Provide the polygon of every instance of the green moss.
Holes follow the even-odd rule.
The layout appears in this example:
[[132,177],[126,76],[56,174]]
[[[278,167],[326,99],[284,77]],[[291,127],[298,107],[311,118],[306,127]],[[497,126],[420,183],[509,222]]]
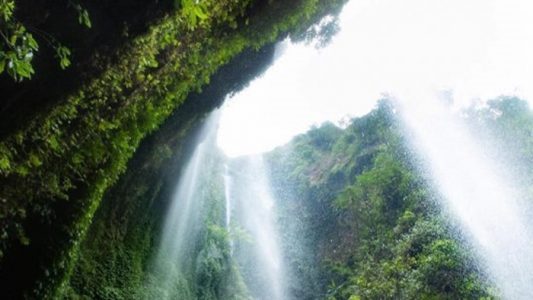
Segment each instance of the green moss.
[[[157,279],[146,278],[149,258],[154,252],[154,243],[157,239],[170,191],[174,186],[174,180],[179,174],[179,166],[184,164],[183,159],[193,146],[196,129],[201,123],[204,115],[222,102],[227,94],[243,87],[269,64],[273,55],[274,47],[267,47],[259,52],[247,51],[239,55],[228,65],[223,67],[213,76],[211,84],[200,94],[191,95],[185,105],[181,107],[153,134],[144,141],[129,164],[128,170],[106,195],[94,218],[87,235],[80,248],[79,259],[75,266],[74,272],[64,294],[72,298],[85,296],[94,297],[102,288],[120,291],[122,295],[138,297],[138,287]],[[117,265],[127,265],[131,268],[125,273],[113,267]],[[212,220],[221,219],[212,215]]]

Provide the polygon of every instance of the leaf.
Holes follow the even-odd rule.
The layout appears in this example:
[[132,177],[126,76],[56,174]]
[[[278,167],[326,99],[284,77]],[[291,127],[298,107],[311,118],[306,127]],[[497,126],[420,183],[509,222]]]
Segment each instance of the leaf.
[[10,162],[8,158],[4,157],[2,158],[0,158],[0,170],[9,170],[10,168]]
[[27,34],[26,36],[28,45],[31,49],[36,50],[38,50],[38,44],[31,34]]
[[9,42],[12,46],[15,45],[18,38],[18,34],[16,33],[15,33],[10,37]]
[[85,9],[81,9],[80,7],[78,18],[79,23],[87,27],[87,28],[91,28],[92,26],[88,11]]
[[31,78],[31,76],[34,72],[33,68],[30,62],[23,60],[15,60],[17,61],[13,61],[14,71],[22,78]]
[[208,16],[199,5],[196,5],[194,9],[194,12],[197,17],[202,20],[204,20],[208,18]]
[[0,1],[0,14],[2,14],[4,21],[8,21],[11,19],[15,5],[14,1],[12,0],[2,0],[4,1]]
[[70,66],[71,63],[70,58],[71,53],[69,49],[61,45],[59,45],[56,49],[56,55],[59,59],[60,67],[63,69],[65,69]]
[[53,150],[57,150],[59,148],[59,144],[56,137],[55,136],[51,136],[53,137],[48,138],[48,143]]
[[31,153],[29,157],[30,163],[34,166],[38,166],[42,165],[42,162],[37,155],[32,153],[32,155]]
[[29,171],[27,167],[23,165],[18,165],[20,166],[16,167],[15,171],[22,176],[27,176],[29,172]]

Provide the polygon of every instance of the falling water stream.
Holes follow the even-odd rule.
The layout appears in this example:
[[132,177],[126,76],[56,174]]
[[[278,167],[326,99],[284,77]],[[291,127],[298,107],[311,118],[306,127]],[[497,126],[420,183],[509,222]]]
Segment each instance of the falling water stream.
[[[281,254],[279,248],[274,212],[274,201],[270,188],[262,156],[254,156],[231,159],[224,157],[216,145],[215,140],[218,124],[219,112],[214,112],[207,119],[199,135],[199,141],[181,175],[165,219],[158,252],[153,262],[153,273],[155,277],[149,287],[153,291],[148,295],[155,296],[159,299],[193,299],[197,297],[191,283],[198,274],[198,253],[201,249],[201,233],[209,230],[206,220],[209,216],[207,207],[215,201],[219,193],[224,199],[224,211],[220,215],[223,227],[229,236],[228,241],[231,257],[230,261],[234,262],[245,283],[247,293],[254,299],[285,300],[283,285],[283,272]],[[233,222],[245,238],[234,237],[232,230]],[[223,186],[215,193],[210,192],[217,181],[223,182]]]
[[160,299],[174,299],[178,297],[190,297],[190,293],[186,279],[186,274],[190,274],[194,268],[193,258],[197,236],[203,223],[202,207],[208,196],[205,191],[205,176],[209,171],[210,167],[209,163],[214,159],[214,140],[218,124],[219,112],[214,112],[206,121],[199,133],[199,141],[181,175],[173,196],[164,222],[161,239],[157,254],[153,262],[153,267],[156,278],[149,286]]
[[520,204],[520,197],[512,183],[512,179],[502,175],[511,173],[502,171],[499,165],[493,159],[490,151],[480,144],[462,119],[441,101],[426,97],[423,101],[411,102],[403,102],[400,111],[406,130],[411,136],[411,143],[422,160],[430,179],[443,197],[444,208],[450,211],[461,223],[465,236],[470,238],[494,282],[506,299],[533,299],[533,237]]
[[229,239],[231,253],[233,254],[234,245],[234,241],[231,237],[232,232],[231,227],[231,222],[232,214],[231,216],[232,209],[232,205],[231,196],[232,198],[231,189],[231,176],[229,172],[229,167],[227,163],[224,166],[224,187],[225,209],[225,226],[227,231],[230,236],[230,241]]
[[284,274],[275,220],[275,200],[273,196],[262,155],[255,155],[235,159],[232,164],[234,175],[232,179],[234,185],[233,192],[236,218],[238,222],[249,236],[251,241],[240,243],[236,250],[235,256],[243,271],[243,275],[252,295],[256,299],[267,299],[278,300],[286,298],[283,285],[284,279]]
[[229,172],[229,168],[227,164],[224,167],[224,178],[225,200],[225,225],[229,232],[230,231],[231,213],[232,208],[231,201],[231,180]]

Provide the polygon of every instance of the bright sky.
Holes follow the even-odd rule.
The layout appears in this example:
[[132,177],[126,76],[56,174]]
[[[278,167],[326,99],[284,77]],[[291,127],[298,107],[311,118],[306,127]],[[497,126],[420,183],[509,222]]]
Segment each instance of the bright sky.
[[352,0],[344,9],[341,18],[341,31],[327,48],[319,50],[299,44],[284,43],[280,56],[264,76],[253,81],[248,88],[228,100],[223,108],[217,142],[227,155],[234,156],[267,151],[287,142],[295,135],[327,120],[337,121],[346,116],[358,116],[367,113],[384,92],[399,97],[415,97],[425,93],[446,90],[453,91],[455,103],[459,106],[471,103],[473,98],[484,100],[502,95],[516,95],[529,100],[533,99],[533,0]]

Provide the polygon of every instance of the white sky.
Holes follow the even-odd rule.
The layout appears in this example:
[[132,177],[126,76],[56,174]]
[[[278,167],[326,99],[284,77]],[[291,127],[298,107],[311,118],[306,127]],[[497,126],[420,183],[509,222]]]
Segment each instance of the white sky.
[[267,151],[287,142],[295,135],[327,120],[337,121],[346,116],[358,116],[367,113],[383,93],[405,98],[422,99],[420,95],[450,89],[458,106],[465,105],[476,99],[484,100],[501,95],[517,95],[529,100],[533,99],[533,0],[352,0],[344,9],[341,18],[341,31],[327,48],[319,50],[300,44],[286,44],[282,55],[264,75],[251,83],[249,87],[226,102],[223,108],[217,142],[227,155],[234,156]]

